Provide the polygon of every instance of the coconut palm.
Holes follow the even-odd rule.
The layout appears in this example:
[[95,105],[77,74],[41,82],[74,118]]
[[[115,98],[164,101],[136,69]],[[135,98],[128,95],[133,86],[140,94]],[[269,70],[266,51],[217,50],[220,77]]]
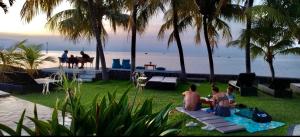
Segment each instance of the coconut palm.
[[[246,38],[245,54],[245,59],[246,69],[246,73],[251,73],[251,66],[250,51],[250,35],[247,35]],[[249,16],[247,16],[246,30],[249,30],[247,31],[251,30],[251,25],[252,19],[250,14]],[[245,4],[245,8],[246,6],[249,10],[252,6],[253,7],[254,0],[246,0]]]
[[168,47],[174,41],[176,41],[177,46],[179,54],[181,70],[181,76],[180,76],[182,80],[186,80],[186,73],[184,57],[183,49],[180,37],[180,33],[184,31],[188,26],[192,25],[193,21],[193,20],[189,6],[192,5],[190,1],[174,0],[169,1],[170,5],[169,4],[169,9],[165,12],[164,17],[165,22],[161,27],[159,31],[158,36],[161,40],[163,38],[166,31],[171,30],[171,33],[168,40]]
[[17,47],[20,49],[20,55],[18,59],[19,60],[20,60],[22,65],[27,71],[29,75],[33,77],[37,72],[38,66],[46,62],[56,62],[54,58],[52,57],[45,57],[44,53],[43,55],[42,52],[42,45],[26,45],[22,44]]
[[231,0],[195,0],[195,2],[198,7],[199,15],[202,16],[202,20],[205,40],[208,54],[210,70],[210,83],[214,83],[215,79],[214,74],[214,66],[212,54],[213,54],[213,50],[217,45],[218,31],[222,33],[223,38],[224,38],[228,41],[232,38],[230,30],[230,28],[225,21],[221,20],[224,19],[230,20],[233,19],[236,21],[240,21],[243,20],[243,10],[241,6],[237,4],[233,4]]
[[[293,54],[300,55],[300,49],[299,47],[295,47],[293,46],[294,42],[294,38],[292,36],[292,32],[281,24],[277,23],[273,21],[262,19],[260,19],[253,24],[253,28],[249,31],[248,32],[251,36],[251,54],[252,58],[256,58],[258,56],[263,56],[265,60],[269,65],[272,78],[273,82],[275,78],[275,72],[273,64],[275,57],[275,55],[280,54],[286,55],[289,54]],[[236,45],[242,43],[246,36],[246,31],[244,31],[240,37],[239,40],[234,41],[228,44]]]
[[238,40],[234,41],[228,43],[228,46],[238,46],[243,49],[249,35],[251,38],[251,45],[250,47],[252,59],[260,55],[264,56],[264,58],[269,65],[272,77],[273,82],[275,78],[275,72],[273,64],[275,55],[280,54],[300,54],[300,48],[294,47],[293,48],[294,40],[298,38],[295,30],[299,29],[298,25],[300,21],[298,21],[300,13],[296,12],[295,8],[300,5],[299,1],[292,2],[288,1],[278,0],[265,0],[263,5],[258,5],[254,7],[247,11],[251,16],[253,23],[254,27],[249,30],[244,30]]
[[[0,6],[4,11],[6,14],[8,10],[7,8],[7,5],[2,1],[4,0],[0,0]],[[7,0],[9,1],[9,5],[12,6],[15,0]]]
[[[99,60],[101,60],[102,76],[102,80],[108,80],[108,75],[103,48],[105,45],[105,40],[107,36],[107,33],[104,27],[103,22],[105,19],[109,20],[114,31],[116,31],[116,26],[121,25],[126,26],[128,17],[124,14],[122,14],[118,9],[119,5],[119,1],[115,0],[109,1],[105,1],[105,0],[93,2],[94,1],[72,0],[67,1],[73,4],[74,8],[59,12],[55,15],[51,16],[53,8],[57,6],[61,1],[56,0],[56,2],[48,3],[49,8],[45,9],[41,8],[41,6],[35,6],[41,4],[43,4],[38,1],[35,3],[28,2],[27,5],[35,5],[34,9],[39,9],[42,11],[47,13],[49,19],[47,25],[52,30],[59,30],[59,32],[67,38],[75,41],[80,38],[84,37],[90,40],[93,37],[95,37],[97,42],[96,57],[96,69],[99,69]],[[21,14],[24,19],[29,21],[32,19],[32,15],[36,15],[38,10],[31,10],[29,6],[26,6],[25,2]]]
[[158,10],[161,7],[163,11],[163,1],[159,0],[124,0],[123,3],[125,10],[126,11],[130,12],[129,24],[128,29],[129,30],[131,31],[131,74],[135,71],[136,63],[136,35],[138,31],[141,35],[144,32],[151,16],[155,14]]

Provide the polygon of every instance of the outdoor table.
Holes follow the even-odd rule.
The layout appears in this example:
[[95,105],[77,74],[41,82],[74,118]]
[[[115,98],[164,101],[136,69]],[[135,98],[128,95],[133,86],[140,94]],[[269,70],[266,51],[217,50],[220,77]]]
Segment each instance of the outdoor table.
[[154,63],[153,65],[151,61],[149,64],[146,64],[144,65],[145,69],[148,69],[148,67],[152,67],[154,71],[156,67],[156,65]]

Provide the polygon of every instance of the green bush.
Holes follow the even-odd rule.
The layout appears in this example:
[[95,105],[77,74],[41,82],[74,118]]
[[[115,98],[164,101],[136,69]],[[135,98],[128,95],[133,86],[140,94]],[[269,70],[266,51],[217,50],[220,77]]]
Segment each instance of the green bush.
[[[29,135],[34,136],[87,136],[129,136],[133,135],[140,136],[156,136],[177,135],[179,132],[179,128],[182,122],[174,123],[168,123],[168,117],[171,107],[171,103],[158,112],[152,112],[152,99],[145,100],[141,105],[135,105],[135,98],[132,103],[130,103],[127,94],[129,90],[125,91],[119,100],[116,99],[116,92],[108,94],[102,98],[98,96],[95,97],[91,104],[87,105],[83,105],[80,100],[81,97],[78,83],[76,79],[72,81],[68,81],[64,75],[62,86],[66,93],[66,97],[64,101],[57,101],[57,104],[53,111],[51,120],[43,121],[38,119],[36,105],[34,109],[34,117],[28,117],[35,125],[35,129],[31,129],[22,124],[25,114],[25,109],[18,123],[16,130],[14,130],[0,123],[0,135],[2,134],[1,129],[10,135],[21,135],[21,129],[25,130]],[[65,118],[67,113],[70,113],[71,117],[71,124],[66,127]],[[60,106],[63,119],[62,124],[59,123],[58,116],[58,107]]]

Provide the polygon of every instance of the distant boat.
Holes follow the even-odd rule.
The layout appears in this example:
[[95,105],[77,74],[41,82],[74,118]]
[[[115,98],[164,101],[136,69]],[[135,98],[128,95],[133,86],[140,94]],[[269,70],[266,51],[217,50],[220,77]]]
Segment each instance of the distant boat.
[[145,54],[148,54],[146,51]]

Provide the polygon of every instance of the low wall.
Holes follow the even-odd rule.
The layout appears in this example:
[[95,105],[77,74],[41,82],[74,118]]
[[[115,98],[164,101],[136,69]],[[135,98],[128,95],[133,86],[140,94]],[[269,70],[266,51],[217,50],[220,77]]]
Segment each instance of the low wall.
[[[130,70],[128,69],[108,69],[109,74],[109,78],[115,80],[129,80],[130,78]],[[169,71],[149,70],[136,70],[139,72],[143,72],[147,77],[158,76],[178,77],[181,75],[180,71]],[[238,76],[238,73],[237,75],[229,74],[215,74],[216,81],[223,82],[227,83],[229,80],[237,80]],[[210,75],[208,74],[204,74],[188,73],[187,75],[188,79],[193,79],[193,81],[198,81],[209,80]],[[256,76],[256,80],[257,79],[259,83],[269,83],[271,80],[271,78],[266,76]],[[291,83],[291,82],[296,83],[300,83],[300,78],[291,78],[281,77],[277,77],[277,79],[283,80],[288,82]],[[97,72],[96,76],[96,80],[100,80],[102,79],[102,75],[101,72]],[[44,72],[40,71],[42,75],[49,75],[52,73],[48,72]],[[74,74],[70,73],[69,76],[71,76]]]

